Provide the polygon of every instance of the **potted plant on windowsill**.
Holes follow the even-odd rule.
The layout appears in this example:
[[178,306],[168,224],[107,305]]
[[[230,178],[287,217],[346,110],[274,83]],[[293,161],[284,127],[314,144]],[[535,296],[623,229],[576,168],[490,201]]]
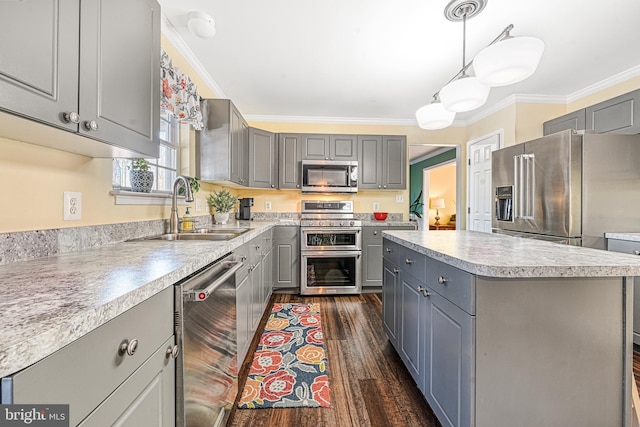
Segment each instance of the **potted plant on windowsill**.
[[131,190],[135,192],[143,192],[148,193],[151,191],[154,181],[154,176],[147,161],[143,158],[137,158],[133,160],[130,174]]
[[232,211],[238,199],[225,189],[221,190],[221,191],[210,194],[207,199],[208,203],[215,212],[214,215],[215,222],[218,224],[226,224],[228,220],[230,211]]

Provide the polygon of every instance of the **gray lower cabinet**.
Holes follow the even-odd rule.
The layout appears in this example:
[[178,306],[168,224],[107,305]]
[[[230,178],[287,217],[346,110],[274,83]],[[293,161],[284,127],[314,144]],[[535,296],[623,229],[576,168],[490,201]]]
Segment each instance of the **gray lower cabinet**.
[[586,113],[584,108],[543,123],[543,136],[570,129],[577,130],[582,130],[586,128]]
[[278,151],[276,137],[274,133],[251,127],[249,127],[248,160],[248,186],[256,188],[276,188],[278,185]]
[[278,134],[278,161],[279,165],[278,178],[278,189],[291,189],[300,188],[301,161],[302,153],[302,145],[301,140],[302,136],[299,134],[283,134]]
[[399,298],[401,294],[399,288],[399,277],[398,279],[399,270],[396,265],[387,259],[383,259],[383,275],[382,304],[383,308],[382,315],[383,327],[387,334],[391,342],[396,349],[398,348],[398,333],[399,317],[401,309]]
[[276,289],[284,289],[299,290],[300,284],[300,235],[298,226],[275,226],[273,236],[273,287]]
[[358,140],[359,180],[359,189],[406,189],[407,147],[406,136],[389,136],[359,135]]
[[383,241],[382,232],[389,229],[398,230],[413,230],[416,228],[410,225],[406,226],[396,226],[390,227],[386,225],[366,226],[362,227],[362,255],[363,259],[362,270],[362,274],[363,278],[362,285],[365,290],[370,289],[378,289],[382,287],[383,279],[383,270],[380,261],[383,257]]
[[229,99],[206,99],[201,102],[201,107],[205,128],[201,131],[196,133],[196,150],[197,154],[196,169],[196,174],[202,181],[221,182],[228,181],[247,186],[249,182],[249,129],[248,125],[234,104]]
[[640,133],[640,89],[632,92],[613,98],[586,108],[586,129],[594,130],[597,133],[634,134]]
[[[634,279],[633,300],[634,298],[633,307],[633,343],[640,346],[640,279]],[[607,249],[610,251],[618,252],[635,255],[640,255],[640,241],[633,241],[607,238]]]
[[[17,404],[50,404],[57,403],[70,405],[70,425],[98,426],[111,425],[117,421],[121,425],[144,425],[173,426],[175,422],[175,359],[167,356],[167,351],[175,345],[173,326],[173,288],[168,288],[129,310],[42,360],[12,376],[13,390],[11,402]],[[137,349],[132,356],[119,351],[122,343],[137,340]],[[3,393],[3,403],[7,399]]]
[[[21,116],[76,133],[108,144],[68,142],[60,138],[60,143],[39,142],[58,149],[96,157],[157,157],[159,153],[160,5],[154,0],[118,0],[106,2],[95,0],[80,0],[0,2],[0,39],[4,40],[0,62],[0,109]],[[122,64],[126,64],[127,84],[123,84]],[[1,136],[14,136],[6,133],[12,130],[4,129]],[[126,9],[127,13],[124,20],[121,11]]]

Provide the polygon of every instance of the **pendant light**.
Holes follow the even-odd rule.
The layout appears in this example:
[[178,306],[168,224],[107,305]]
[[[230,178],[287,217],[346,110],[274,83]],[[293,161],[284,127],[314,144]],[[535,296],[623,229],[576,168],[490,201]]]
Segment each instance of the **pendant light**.
[[467,75],[466,70],[466,22],[468,17],[472,17],[480,12],[486,3],[482,2],[473,3],[465,1],[461,3],[457,1],[449,3],[449,7],[454,7],[449,13],[445,9],[445,16],[451,20],[458,20],[461,14],[463,25],[462,66],[462,74],[456,77],[441,89],[440,94],[440,98],[443,105],[447,110],[455,112],[463,112],[472,110],[481,107],[487,100],[490,89],[490,87],[480,82],[478,78]]
[[[491,87],[507,85],[521,81],[532,75],[537,68],[544,50],[544,42],[534,37],[514,37],[510,35],[513,25],[508,26],[484,49],[469,63],[465,65],[466,45],[466,20],[475,16],[483,10],[488,0],[452,0],[445,8],[445,17],[451,21],[463,21],[463,39],[462,68],[446,85],[433,95],[433,101],[417,110],[416,117],[420,128],[432,130],[444,128],[452,124],[456,113],[468,111],[478,108],[486,102]],[[466,73],[473,64],[474,77]]]
[[513,37],[508,34],[511,29],[507,29],[505,38],[498,42],[487,47],[477,54],[473,61],[473,68],[478,79],[484,84],[495,87],[513,84],[521,81],[531,76],[536,70],[541,59],[545,46],[543,41],[534,37]]
[[451,125],[455,117],[455,112],[446,110],[438,98],[436,93],[432,102],[422,107],[416,111],[416,117],[419,127],[428,130],[435,130],[445,128]]

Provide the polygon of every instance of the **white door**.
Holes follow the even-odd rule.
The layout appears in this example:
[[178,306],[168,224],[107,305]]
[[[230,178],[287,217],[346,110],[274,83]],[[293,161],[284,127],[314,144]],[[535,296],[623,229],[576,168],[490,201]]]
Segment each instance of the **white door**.
[[491,187],[491,152],[500,148],[501,142],[501,133],[494,133],[473,141],[469,141],[467,149],[468,157],[468,182],[467,189],[468,212],[467,229],[491,233],[492,194]]

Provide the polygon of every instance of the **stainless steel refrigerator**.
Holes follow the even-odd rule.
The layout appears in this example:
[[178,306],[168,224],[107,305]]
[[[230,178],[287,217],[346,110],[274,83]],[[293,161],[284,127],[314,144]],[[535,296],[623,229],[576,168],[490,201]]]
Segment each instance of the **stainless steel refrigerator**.
[[495,199],[492,209],[492,227],[494,232],[535,238],[601,249],[606,249],[604,232],[640,232],[640,135],[622,135],[598,134],[568,130],[492,152],[492,183]]

